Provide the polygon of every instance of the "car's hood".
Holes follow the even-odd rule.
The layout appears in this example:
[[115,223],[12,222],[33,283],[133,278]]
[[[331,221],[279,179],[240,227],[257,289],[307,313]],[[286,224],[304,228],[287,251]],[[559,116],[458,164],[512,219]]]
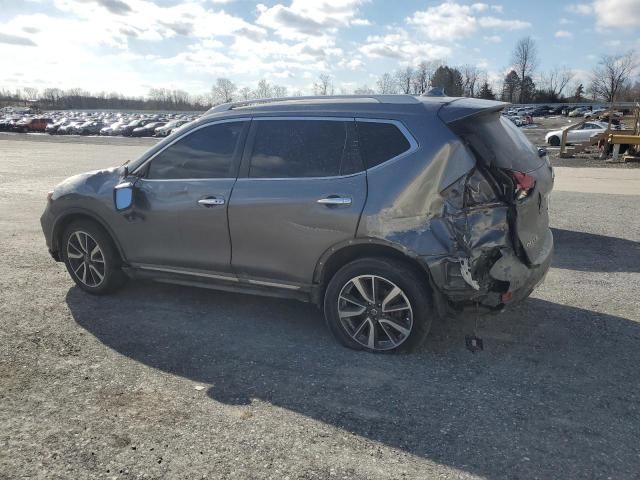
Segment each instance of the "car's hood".
[[90,194],[94,195],[105,189],[112,189],[122,176],[124,167],[120,166],[104,169],[86,172],[69,177],[60,183],[53,189],[52,200],[55,200],[60,197],[71,194]]

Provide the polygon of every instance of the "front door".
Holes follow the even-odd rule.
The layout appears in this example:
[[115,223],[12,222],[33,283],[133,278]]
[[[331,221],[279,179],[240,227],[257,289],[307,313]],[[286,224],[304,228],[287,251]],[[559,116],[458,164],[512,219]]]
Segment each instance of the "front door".
[[230,272],[231,249],[227,217],[227,207],[236,178],[241,148],[249,125],[249,121],[226,121],[200,127],[187,133],[155,156],[143,168],[145,174],[137,181],[132,221],[128,223],[122,236],[127,259],[135,266],[160,269],[164,268],[189,269],[213,272]]
[[252,282],[276,286],[310,284],[318,259],[329,248],[341,242],[354,238],[367,193],[366,177],[358,154],[354,119],[340,119],[306,118],[294,119],[254,117],[240,176],[233,190],[229,207],[229,219],[233,250],[232,265],[236,273]]

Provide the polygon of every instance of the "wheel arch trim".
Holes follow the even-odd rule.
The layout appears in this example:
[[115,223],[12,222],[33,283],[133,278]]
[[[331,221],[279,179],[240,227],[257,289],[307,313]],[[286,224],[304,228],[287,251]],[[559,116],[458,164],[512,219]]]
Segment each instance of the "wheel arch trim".
[[317,261],[312,280],[314,285],[322,286],[326,270],[326,266],[335,255],[350,249],[362,249],[371,246],[383,248],[390,252],[394,252],[419,267],[421,271],[425,273],[431,286],[434,286],[429,267],[425,263],[420,261],[421,256],[401,245],[378,238],[368,237],[347,240],[336,244],[327,249],[320,257]]
[[71,207],[58,215],[54,221],[52,231],[52,250],[59,253],[60,247],[59,242],[63,227],[69,223],[69,217],[86,217],[94,221],[104,228],[117,250],[123,262],[126,262],[126,257],[122,248],[115,234],[106,221],[94,212],[80,207]]

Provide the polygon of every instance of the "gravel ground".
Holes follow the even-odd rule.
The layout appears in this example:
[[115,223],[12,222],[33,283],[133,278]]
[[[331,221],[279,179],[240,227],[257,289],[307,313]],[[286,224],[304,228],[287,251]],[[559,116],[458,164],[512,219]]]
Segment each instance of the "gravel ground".
[[411,355],[374,355],[346,350],[332,341],[315,307],[297,302],[133,281],[120,293],[100,299],[86,295],[73,286],[62,265],[49,258],[38,222],[47,190],[68,175],[137,157],[150,141],[54,140],[0,136],[0,410],[0,478],[82,479],[87,478],[388,479],[461,478],[639,478],[640,452],[640,300],[640,218],[637,214],[638,197],[554,191],[550,207],[558,251],[546,282],[526,303],[501,315],[480,319],[477,332],[485,341],[485,350],[474,354],[464,348],[464,335],[472,331],[475,321],[470,317],[436,324],[424,349]]

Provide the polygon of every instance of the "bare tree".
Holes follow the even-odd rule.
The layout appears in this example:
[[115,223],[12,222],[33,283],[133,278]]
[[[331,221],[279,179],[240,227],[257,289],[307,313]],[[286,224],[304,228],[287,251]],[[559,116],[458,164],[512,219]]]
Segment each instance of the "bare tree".
[[380,94],[397,94],[397,84],[393,76],[389,73],[384,73],[378,80],[376,83],[377,85],[377,92]]
[[355,89],[354,92],[355,95],[374,95],[375,93],[374,89],[370,88],[368,85],[364,85]]
[[527,89],[525,82],[527,82],[527,77],[531,78],[533,72],[537,66],[538,61],[537,52],[537,47],[534,40],[528,36],[518,40],[512,55],[512,61],[513,67],[518,74],[520,81],[520,103],[524,103],[526,95]]
[[257,88],[254,92],[254,97],[260,99],[273,97],[271,86],[265,79],[261,79],[258,84]]
[[243,100],[250,100],[253,96],[253,92],[250,87],[244,86],[246,87],[241,88],[238,92],[239,97]]
[[413,94],[420,95],[424,93],[429,89],[433,75],[437,69],[443,63],[439,60],[435,60],[433,61],[423,61],[418,64],[415,70],[412,85]]
[[571,81],[574,76],[573,72],[565,67],[561,68],[552,68],[548,73],[541,74],[540,83],[542,84],[542,88],[548,92],[551,98],[559,98],[564,90]]
[[463,78],[463,91],[465,96],[470,97],[476,97],[476,88],[480,74],[478,67],[471,65],[465,65],[460,68]]
[[395,74],[397,84],[401,92],[405,94],[410,94],[412,90],[412,84],[414,77],[414,71],[411,66],[407,66],[406,68],[398,70]]
[[602,55],[597,66],[593,69],[591,77],[591,83],[589,90],[593,96],[603,97],[608,103],[616,100],[618,92],[623,89],[638,66],[638,62],[633,51],[619,55]]
[[280,98],[285,97],[288,95],[288,91],[286,86],[277,85],[273,85],[272,88],[272,93],[274,97]]
[[24,98],[27,100],[31,101],[35,101],[38,99],[39,91],[37,88],[33,87],[23,87]]
[[314,94],[320,96],[333,95],[334,91],[334,88],[332,83],[331,78],[328,74],[320,74],[316,83],[314,83]]
[[212,88],[212,94],[214,103],[228,103],[233,101],[233,97],[238,87],[230,80],[226,78],[217,78],[215,84]]
[[57,104],[60,99],[62,95],[62,91],[58,88],[45,88],[41,97],[46,101],[51,104]]

